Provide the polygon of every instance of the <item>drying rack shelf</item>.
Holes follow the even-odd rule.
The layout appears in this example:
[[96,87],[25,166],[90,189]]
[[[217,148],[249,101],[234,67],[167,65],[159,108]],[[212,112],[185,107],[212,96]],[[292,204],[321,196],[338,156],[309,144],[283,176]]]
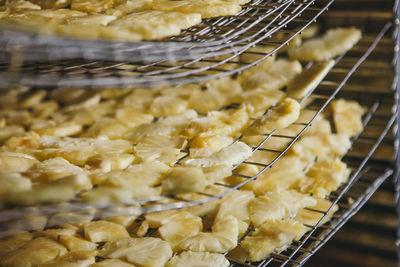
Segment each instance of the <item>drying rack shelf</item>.
[[[15,30],[2,29],[0,36],[0,88],[18,85],[33,87],[112,87],[173,85],[198,82],[234,74],[257,64],[286,45],[319,17],[331,4],[334,0],[326,1],[309,0],[297,1],[290,0],[274,1],[259,1],[251,1],[237,16],[212,19],[207,19],[199,25],[189,29],[180,35],[161,42],[144,42],[139,44],[125,43],[112,43],[103,41],[74,41],[56,38],[52,41],[47,37],[43,41],[39,35],[22,33]],[[269,53],[255,53],[247,50],[256,45],[272,47]],[[241,60],[239,56],[248,54],[257,58],[249,62]],[[58,45],[53,45],[55,39]]]

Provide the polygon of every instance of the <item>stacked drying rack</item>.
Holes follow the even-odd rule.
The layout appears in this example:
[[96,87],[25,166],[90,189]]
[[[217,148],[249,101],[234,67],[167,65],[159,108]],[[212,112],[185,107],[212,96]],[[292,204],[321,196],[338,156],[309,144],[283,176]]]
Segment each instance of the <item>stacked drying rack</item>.
[[[343,159],[352,171],[349,180],[329,196],[329,200],[338,205],[339,209],[328,223],[320,224],[330,211],[308,210],[324,215],[316,225],[306,225],[311,230],[300,240],[292,243],[287,250],[279,254],[274,254],[260,262],[239,263],[227,255],[233,266],[302,265],[353,215],[357,212],[386,179],[395,173],[395,147],[397,140],[393,130],[396,123],[397,103],[395,88],[396,75],[391,59],[398,59],[391,33],[398,31],[391,12],[379,13],[326,12],[334,0],[252,0],[237,16],[208,19],[177,36],[156,42],[129,42],[74,40],[61,37],[44,36],[18,28],[2,25],[0,33],[0,87],[25,86],[36,88],[78,87],[95,88],[107,87],[120,88],[130,86],[148,87],[162,85],[176,85],[186,83],[196,83],[235,74],[255,65],[287,44],[318,18],[322,27],[355,26],[363,29],[363,38],[352,50],[336,58],[334,67],[316,89],[301,100],[315,115],[311,120],[299,123],[299,132],[292,136],[265,133],[265,137],[260,143],[252,145],[253,151],[266,151],[275,155],[275,159],[270,162],[254,162],[246,161],[239,163],[261,166],[261,172],[251,177],[234,170],[233,174],[245,179],[241,184],[231,187],[226,185],[226,191],[219,195],[198,194],[202,197],[197,202],[166,196],[140,200],[130,203],[107,205],[72,203],[68,205],[44,205],[39,207],[44,215],[62,211],[95,208],[104,216],[121,215],[117,212],[135,215],[202,204],[221,197],[255,179],[283,156],[315,119],[335,97],[340,96],[357,101],[369,109],[363,120],[365,131],[352,139],[353,147]],[[283,138],[290,141],[284,150],[273,150],[262,147],[273,138]],[[24,217],[24,209],[19,207],[18,212],[11,210],[0,211],[0,222]],[[269,53],[252,52],[249,48],[255,45],[267,45],[275,48]],[[251,55],[254,61],[246,62],[237,59],[240,54]],[[383,142],[383,149],[377,147]],[[164,200],[172,198],[172,202]],[[343,1],[337,1],[339,6]],[[236,108],[232,105],[226,108]]]

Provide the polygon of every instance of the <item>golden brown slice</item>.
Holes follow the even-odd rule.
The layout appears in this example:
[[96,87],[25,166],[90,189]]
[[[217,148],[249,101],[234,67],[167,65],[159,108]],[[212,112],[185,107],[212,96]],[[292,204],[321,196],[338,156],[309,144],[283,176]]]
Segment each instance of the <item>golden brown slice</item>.
[[91,13],[97,13],[102,12],[113,7],[114,7],[116,1],[114,0],[71,0],[71,9]]
[[259,135],[268,134],[275,130],[283,129],[287,127],[293,123],[298,119],[300,112],[300,104],[296,100],[289,98],[285,98],[284,100],[278,103],[278,105],[272,108],[262,117],[258,119],[245,131],[245,135]]
[[322,37],[308,40],[303,43],[300,47],[294,47],[288,50],[290,58],[305,61],[324,61],[329,60],[351,49],[361,38],[361,31],[353,27],[349,28],[337,28],[328,30]]
[[332,102],[333,115],[335,126],[337,132],[352,137],[362,132],[364,125],[363,127],[362,117],[367,110],[355,101],[348,101],[343,99],[339,99]]
[[186,251],[174,256],[167,262],[166,267],[194,267],[199,266],[200,263],[203,266],[224,267],[228,267],[230,264],[228,260],[222,255],[217,253],[199,252]]
[[278,253],[286,249],[287,245],[288,245],[294,240],[298,240],[303,236],[307,229],[300,223],[296,221],[292,220],[284,220],[278,219],[265,222],[259,229],[258,229],[250,235],[246,236],[241,243],[241,247],[245,249],[249,253],[249,257],[250,261],[259,261],[269,256],[273,251]]
[[259,226],[266,221],[270,220],[274,220],[294,217],[300,209],[308,206],[312,206],[316,204],[316,200],[312,197],[308,195],[300,193],[294,190],[281,190],[274,192],[270,192],[262,196],[260,196],[252,200],[249,206],[250,217],[252,222],[255,226]]
[[153,0],[153,9],[157,10],[170,11],[176,11],[186,13],[192,13],[196,12],[200,13],[202,18],[206,18],[222,16],[236,15],[241,9],[239,4],[231,1],[211,0],[199,0],[195,1],[185,0],[180,1],[166,0]]
[[118,224],[102,220],[98,220],[100,221],[95,221],[85,224],[84,227],[85,238],[93,242],[112,242],[124,238],[129,237],[128,233],[124,227]]
[[304,70],[292,80],[288,83],[287,88],[287,92],[288,96],[294,98],[299,99],[305,96],[310,92],[315,89],[328,73],[334,65],[334,60],[330,60],[322,63],[315,63],[309,68]]
[[172,255],[172,250],[168,242],[164,241],[160,238],[148,237],[141,238],[127,238],[118,240],[114,242],[107,242],[103,248],[100,252],[101,256],[106,258],[119,259],[128,261],[128,262],[142,266],[163,267]]

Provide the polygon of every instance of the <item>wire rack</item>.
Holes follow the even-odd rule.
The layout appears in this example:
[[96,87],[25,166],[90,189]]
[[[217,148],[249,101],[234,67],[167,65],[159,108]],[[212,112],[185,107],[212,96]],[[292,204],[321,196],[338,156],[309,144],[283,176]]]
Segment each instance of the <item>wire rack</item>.
[[[365,35],[364,39],[353,50],[363,50],[363,53],[358,57],[351,56],[352,51],[348,52],[349,55],[342,55],[336,59],[336,67],[332,68],[332,73],[338,72],[343,74],[332,79],[326,78],[321,84],[322,90],[317,89],[314,93],[303,98],[301,102],[310,102],[306,109],[313,112],[314,116],[308,121],[295,123],[299,126],[297,135],[290,136],[286,135],[278,135],[275,131],[265,134],[261,141],[251,145],[253,149],[253,153],[260,152],[274,154],[274,159],[270,162],[255,162],[245,161],[234,167],[233,174],[234,175],[244,180],[237,185],[231,187],[225,184],[219,184],[226,188],[225,192],[219,195],[199,194],[200,199],[195,201],[190,201],[183,199],[164,196],[138,200],[133,203],[113,204],[99,204],[65,203],[58,205],[46,205],[38,207],[42,215],[50,215],[65,211],[79,211],[97,208],[98,217],[104,217],[122,215],[137,215],[150,212],[155,212],[163,210],[180,208],[203,204],[222,197],[230,192],[240,188],[245,184],[255,179],[274,164],[279,158],[283,156],[300,137],[307,128],[310,127],[314,120],[335,97],[356,70],[366,59],[377,45],[391,26],[389,22],[376,37]],[[4,222],[21,218],[25,216],[29,215],[29,209],[20,208],[0,211],[0,222]],[[283,138],[289,141],[288,145],[282,150],[276,150],[265,148],[265,143],[274,138]],[[248,176],[236,171],[236,167],[241,164],[255,165],[262,168],[255,176]],[[367,103],[370,108],[368,113],[365,117],[364,123],[367,124],[370,120],[379,106],[379,102]],[[337,65],[342,61],[346,63],[342,66]],[[392,119],[389,123],[393,123]],[[241,136],[236,142],[240,140]]]
[[[238,14],[234,16],[206,19],[200,24],[184,31],[178,36],[168,38],[161,41],[125,42],[119,42],[103,40],[96,41],[80,40],[48,36],[27,31],[20,27],[4,24],[0,36],[0,44],[3,51],[0,55],[0,59],[9,59],[14,51],[18,51],[24,55],[24,60],[32,61],[43,60],[53,60],[77,58],[91,60],[125,61],[128,59],[132,62],[153,62],[167,59],[172,61],[194,59],[200,57],[209,57],[209,54],[220,55],[242,50],[261,40],[270,37],[279,30],[285,27],[305,11],[310,12],[316,0],[304,0],[300,1],[288,0],[254,0],[244,6]],[[315,11],[320,11],[317,7]]]
[[[206,20],[201,24],[184,32],[181,36],[169,38],[174,41],[144,43],[139,45],[145,50],[137,50],[130,44],[113,44],[120,50],[108,48],[105,52],[101,46],[102,42],[83,42],[85,49],[77,48],[75,43],[67,40],[59,41],[60,45],[52,47],[52,42],[45,39],[36,44],[35,38],[40,38],[36,35],[21,34],[14,30],[4,30],[0,34],[0,80],[0,87],[6,87],[18,85],[33,87],[111,87],[173,85],[198,82],[234,74],[253,66],[274,53],[287,44],[320,16],[331,4],[334,0],[326,1],[307,0],[299,1],[288,0],[286,1],[253,1],[236,16],[224,18]],[[271,51],[267,53],[256,53],[247,50],[255,44],[272,47]],[[249,62],[241,60],[239,55],[251,54],[256,59]],[[158,49],[154,48],[156,44],[163,47]],[[26,47],[21,44],[31,44]]]

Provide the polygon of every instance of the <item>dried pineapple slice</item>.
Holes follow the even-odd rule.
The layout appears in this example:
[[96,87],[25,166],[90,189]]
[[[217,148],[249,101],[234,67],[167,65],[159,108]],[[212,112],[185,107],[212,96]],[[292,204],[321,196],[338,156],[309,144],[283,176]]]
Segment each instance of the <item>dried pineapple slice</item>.
[[362,121],[362,117],[365,113],[366,109],[358,104],[357,102],[353,101],[348,101],[343,99],[339,99],[332,102],[331,106],[333,111],[333,116],[336,129],[338,133],[348,135],[350,138],[362,132],[364,127]]
[[143,161],[156,160],[160,161],[168,165],[171,165],[177,161],[180,157],[184,155],[181,151],[186,145],[187,141],[185,137],[177,136],[172,137],[164,136],[149,136],[142,139],[134,148],[136,156]]
[[11,152],[0,152],[0,173],[21,172],[23,172],[27,170],[38,162],[38,160],[32,156],[27,154]]
[[285,93],[279,90],[275,90],[258,88],[257,89],[249,90],[245,91],[241,96],[242,100],[242,105],[245,106],[247,111],[251,117],[258,117],[268,109],[272,106],[277,104],[285,95]]
[[251,200],[254,199],[254,195],[251,191],[243,190],[237,190],[223,197],[217,214],[215,220],[219,221],[227,216],[231,215],[235,217],[238,221],[239,227],[239,237],[241,237],[247,230],[250,223],[250,216],[248,207]]
[[26,192],[32,189],[32,182],[29,178],[22,177],[20,173],[0,173],[0,199],[2,199],[7,193],[12,192],[26,191]]
[[298,75],[288,83],[286,90],[289,97],[293,97],[294,98],[299,99],[305,96],[310,92],[316,88],[329,72],[334,65],[334,60],[328,60],[330,61],[319,63],[315,63],[309,68],[304,70]]
[[247,126],[249,118],[247,113],[244,107],[237,110],[236,109],[232,110],[216,111],[209,112],[206,117],[202,117],[197,119],[193,119],[190,123],[182,133],[182,134],[191,138],[198,136],[210,136],[219,135],[234,136],[240,132]]
[[275,192],[271,192],[264,195],[256,198],[250,202],[249,207],[250,217],[252,222],[255,226],[259,226],[268,220],[282,219],[287,218],[291,218],[295,216],[299,210],[305,207],[314,205],[317,203],[315,199],[310,196],[300,193],[294,190],[282,190]]
[[188,238],[182,241],[179,245],[183,250],[188,250],[198,252],[210,252],[223,253],[227,252],[237,246],[239,230],[238,220],[234,216],[230,215],[220,220],[216,221],[212,227],[212,232],[201,232],[198,234]]
[[257,135],[268,134],[274,130],[278,130],[283,129],[287,127],[293,123],[298,119],[300,112],[300,106],[298,102],[290,98],[285,98],[282,102],[278,103],[278,105],[269,110],[264,116],[256,120],[245,132],[246,135]]
[[95,155],[105,153],[128,153],[132,151],[132,146],[130,142],[123,140],[109,140],[106,138],[99,138],[95,139],[87,138],[59,138],[43,136],[40,141],[41,152],[38,154],[41,158],[45,159],[57,157],[61,157],[76,165],[83,165],[87,160],[89,158]]
[[256,232],[251,235],[246,236],[241,243],[241,247],[246,250],[249,254],[249,260],[255,262],[264,259],[268,256],[273,252],[280,252],[284,250],[293,240],[297,240],[301,238],[304,234],[306,230],[305,226],[296,221],[292,220],[282,220],[278,219],[276,220],[268,221],[261,225],[260,229]]
[[88,223],[84,224],[84,232],[85,238],[92,242],[112,242],[124,238],[129,237],[128,233],[124,227],[118,224],[102,220],[95,221]]
[[229,262],[223,255],[217,253],[199,252],[185,251],[177,255],[173,256],[167,263],[165,266],[168,267],[194,267],[199,266],[200,263],[202,266],[225,267],[231,266]]
[[297,61],[293,61],[285,59],[278,59],[271,64],[268,68],[263,68],[262,70],[258,70],[251,74],[247,74],[244,78],[241,79],[243,88],[247,90],[252,89],[261,88],[273,90],[278,90],[282,88],[288,84],[292,79],[302,71],[302,65]]
[[239,4],[234,2],[217,0],[206,0],[192,1],[184,0],[180,1],[166,0],[153,0],[153,9],[157,10],[170,11],[176,11],[186,13],[200,12],[202,18],[208,18],[213,17],[234,15],[240,12],[241,8]]
[[329,193],[337,189],[340,185],[348,180],[350,173],[350,169],[348,169],[345,163],[344,163],[337,158],[333,160],[326,160],[315,163],[310,169],[307,173],[307,179],[303,180],[303,182],[298,185],[300,192],[311,193],[316,197],[322,198],[326,197]]
[[24,232],[17,234],[5,240],[0,240],[0,256],[16,250],[23,246],[25,244],[33,238],[34,236],[32,233],[28,232]]
[[160,190],[157,188],[146,186],[140,186],[128,188],[114,187],[105,185],[104,186],[100,186],[90,191],[81,194],[81,200],[85,202],[96,203],[116,203],[131,202],[135,199],[145,198],[152,197],[160,195]]
[[95,251],[97,248],[97,244],[85,240],[79,237],[64,235],[63,236],[62,234],[57,236],[57,241],[58,241],[65,246],[68,250],[72,252],[85,251]]
[[181,113],[187,109],[188,103],[187,101],[181,98],[174,96],[159,96],[155,98],[154,98],[153,102],[150,107],[150,113],[156,117],[161,117],[180,114]]
[[47,9],[53,9],[64,8],[70,5],[71,4],[71,0],[33,0],[29,0],[32,2],[38,5],[42,8]]
[[80,17],[73,17],[66,19],[66,24],[69,24],[83,26],[89,25],[90,26],[96,26],[100,25],[102,26],[106,26],[117,18],[116,16],[112,16],[101,14],[90,14],[92,15],[88,15]]
[[7,10],[16,11],[35,10],[40,10],[41,8],[39,5],[35,4],[30,1],[20,0],[16,0],[14,1],[6,1],[5,5],[6,9]]
[[142,124],[149,123],[153,121],[154,117],[153,115],[144,113],[139,110],[136,109],[131,107],[127,107],[125,108],[121,108],[116,110],[116,114],[115,116],[118,121],[124,124],[130,128],[133,128]]
[[71,0],[71,9],[90,13],[97,13],[102,12],[113,7],[114,7],[115,0]]
[[303,43],[300,47],[293,47],[288,51],[289,57],[293,59],[297,59],[307,61],[325,61],[333,58],[351,49],[361,38],[361,31],[353,27],[349,28],[337,28],[328,30],[322,37],[308,40]]
[[221,165],[229,166],[233,166],[249,158],[252,154],[252,150],[249,146],[244,143],[239,141],[240,142],[235,143],[228,147],[227,147],[216,153],[215,153],[208,157],[198,158],[192,158],[184,161],[183,164],[187,165],[199,167],[209,167]]
[[118,5],[111,9],[106,10],[106,14],[109,15],[120,17],[127,14],[139,11],[141,11],[149,9],[152,7],[152,0],[127,0],[122,3]]
[[42,136],[46,136],[63,137],[76,135],[82,132],[83,126],[74,122],[62,123],[58,125],[35,125],[35,121],[30,128],[31,131],[35,131],[37,133]]
[[90,265],[90,267],[135,267],[135,265],[133,265],[124,261],[117,259],[105,259],[105,260],[98,262],[95,263]]
[[40,266],[47,267],[69,267],[73,266],[80,267],[84,267],[88,266],[93,263],[95,263],[95,259],[96,253],[95,251],[78,251],[74,252],[70,252],[50,262],[45,263]]
[[127,238],[118,240],[114,242],[107,242],[103,248],[100,252],[100,255],[107,258],[126,260],[131,263],[141,265],[139,266],[160,267],[164,266],[169,259],[172,255],[172,250],[168,242],[164,241],[159,238],[149,237],[145,237],[141,238]]
[[100,170],[103,172],[109,172],[115,170],[119,170],[124,169],[131,165],[135,158],[133,155],[129,154],[109,153],[105,153],[107,154],[100,154],[92,157],[87,160],[86,165],[90,167],[91,170],[95,169],[96,170]]
[[6,125],[8,126],[0,127],[0,144],[1,144],[11,137],[15,137],[22,136],[25,132],[25,131],[24,127],[17,125]]
[[47,93],[45,90],[39,90],[30,94],[20,101],[19,106],[22,108],[32,108],[41,103],[44,98],[46,97]]
[[192,214],[188,212],[182,211],[173,216],[169,221],[161,226],[158,230],[161,237],[169,243],[174,251],[179,251],[179,243],[187,238],[198,234],[202,230],[203,226],[201,218]]
[[22,246],[16,250],[7,254],[0,256],[0,261],[3,265],[8,266],[35,266],[46,263],[53,260],[59,256],[66,254],[68,252],[66,248],[57,242],[51,239],[43,237],[39,237],[29,241]]
[[185,166],[180,167],[175,167],[171,168],[164,178],[162,182],[162,195],[174,195],[184,193],[195,192],[199,192],[203,191],[206,185],[206,178],[201,168],[197,167]]
[[93,138],[103,137],[103,136],[107,137],[112,140],[115,139],[121,139],[124,135],[129,129],[124,125],[115,119],[113,118],[104,117],[102,118],[98,118],[90,128],[86,131],[82,137]]
[[205,86],[197,87],[193,89],[188,100],[188,106],[198,112],[202,113],[206,113],[213,110],[217,110],[226,105],[226,97],[220,92],[214,89],[209,89]]
[[[317,211],[308,210],[304,209],[300,210],[296,217],[295,216],[295,220],[307,225],[313,226],[317,224],[324,215],[323,213],[318,212],[316,211],[326,212],[331,207],[333,203],[331,201],[321,198],[317,198],[317,205],[308,207],[310,208]],[[323,224],[329,221],[332,217],[334,213],[338,210],[338,206],[336,205],[335,204],[321,222],[321,224]]]
[[214,153],[219,151],[224,148],[233,143],[233,138],[229,136],[219,135],[215,135],[213,136],[199,136],[192,139],[189,143],[189,153],[190,157],[204,157],[209,156]]

